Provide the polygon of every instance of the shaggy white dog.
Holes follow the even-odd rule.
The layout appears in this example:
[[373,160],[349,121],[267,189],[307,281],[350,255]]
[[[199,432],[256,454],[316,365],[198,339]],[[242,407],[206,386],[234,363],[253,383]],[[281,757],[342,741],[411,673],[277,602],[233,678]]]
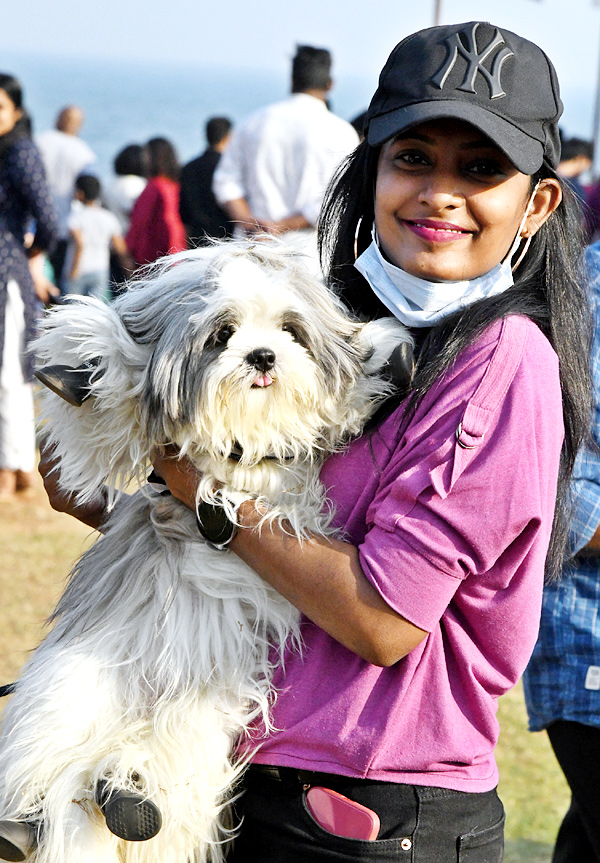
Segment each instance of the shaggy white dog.
[[[258,716],[268,724],[273,664],[282,660],[284,646],[299,646],[298,612],[233,554],[210,547],[200,535],[194,514],[171,496],[144,484],[132,497],[120,499],[104,535],[78,562],[52,618],[54,626],[25,667],[2,717],[0,744],[0,820],[25,832],[21,856],[16,842],[13,860],[28,856],[39,863],[185,863],[221,860],[228,833],[224,811],[243,764],[235,756],[235,743]],[[270,242],[221,244],[159,261],[110,306],[82,298],[48,314],[36,346],[40,364],[81,368],[84,403],[73,407],[48,389],[41,404],[45,427],[59,457],[61,483],[85,502],[107,483],[113,503],[133,480],[145,481],[152,448],[174,443],[202,472],[198,498],[223,505],[232,521],[241,500],[256,498],[266,506],[265,522],[276,521],[299,536],[328,533],[330,517],[318,471],[323,458],[357,434],[391,386],[382,371],[392,350],[409,339],[401,326],[390,320],[364,325],[355,323],[298,259]],[[143,818],[163,820],[149,825],[156,835],[147,841],[128,841],[128,828],[100,807],[113,793],[122,803],[130,793]],[[10,840],[0,845],[10,860]]]

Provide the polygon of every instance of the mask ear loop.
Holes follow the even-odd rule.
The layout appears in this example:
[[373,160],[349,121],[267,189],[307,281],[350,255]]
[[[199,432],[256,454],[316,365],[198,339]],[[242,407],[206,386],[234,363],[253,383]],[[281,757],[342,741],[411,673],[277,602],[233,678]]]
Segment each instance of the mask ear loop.
[[[358,239],[363,220],[363,216],[361,216],[358,221],[355,231],[354,242],[354,261],[358,260]],[[375,222],[373,222],[373,228],[372,226],[371,236],[373,241],[380,250],[379,238],[376,231]]]
[[[355,231],[353,249],[355,262],[358,258],[358,239],[363,220],[363,216],[361,215],[357,223]],[[372,186],[372,192],[373,210],[375,210],[376,184],[375,178],[373,179]],[[378,240],[376,236],[375,220],[373,223],[372,235],[378,246]]]
[[[517,250],[523,239],[521,232],[523,228],[532,207],[533,201],[542,180],[538,180],[532,192],[524,215],[517,232],[515,240],[506,258],[510,260]],[[530,234],[526,239],[524,246],[515,264],[511,265],[511,272],[514,273],[524,258],[529,248],[533,235]]]
[[358,260],[358,239],[360,230],[362,223],[364,217],[360,216],[355,231],[353,251],[354,251],[354,261]]
[[524,258],[529,248],[532,239],[532,235],[529,235],[526,239],[523,249],[518,258],[516,262],[511,267],[511,272],[514,273]]

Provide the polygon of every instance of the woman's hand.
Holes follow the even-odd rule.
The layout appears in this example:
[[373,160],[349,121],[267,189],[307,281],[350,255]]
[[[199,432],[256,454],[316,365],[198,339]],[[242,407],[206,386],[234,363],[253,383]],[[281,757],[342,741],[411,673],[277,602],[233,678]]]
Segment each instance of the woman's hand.
[[173,445],[153,450],[151,457],[155,473],[164,480],[171,494],[192,510],[196,511],[196,493],[200,479],[200,475],[191,461],[186,457],[179,457],[179,450]]
[[38,467],[51,506],[55,511],[66,513],[95,529],[100,530],[108,518],[107,498],[104,488],[98,491],[97,497],[85,504],[77,504],[73,494],[61,488],[59,481],[58,461],[53,446],[52,448],[45,439],[40,442],[40,459]]
[[54,298],[60,295],[60,291],[50,280],[46,275],[44,271],[44,263],[45,259],[43,254],[34,252],[29,259],[29,267],[37,297],[46,305]]
[[313,227],[300,213],[277,221],[263,219],[259,221],[260,228],[266,233],[277,236],[292,231],[307,229]]

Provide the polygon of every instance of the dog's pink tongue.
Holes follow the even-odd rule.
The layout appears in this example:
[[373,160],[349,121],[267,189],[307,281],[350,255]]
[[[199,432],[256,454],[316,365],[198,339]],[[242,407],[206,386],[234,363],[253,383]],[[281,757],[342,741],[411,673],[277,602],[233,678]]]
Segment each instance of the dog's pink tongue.
[[264,388],[269,386],[273,383],[273,379],[268,375],[263,375],[256,378],[253,383],[253,386]]

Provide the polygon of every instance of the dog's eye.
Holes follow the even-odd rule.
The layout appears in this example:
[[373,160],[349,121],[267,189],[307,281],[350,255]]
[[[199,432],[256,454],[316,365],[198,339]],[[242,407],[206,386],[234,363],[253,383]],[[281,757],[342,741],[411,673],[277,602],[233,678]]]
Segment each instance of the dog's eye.
[[308,349],[308,344],[306,334],[303,329],[302,326],[288,321],[282,325],[282,331],[289,333],[293,340],[303,348]]
[[224,325],[218,330],[216,334],[215,339],[218,344],[226,344],[230,338],[233,334],[234,330],[231,325]]

